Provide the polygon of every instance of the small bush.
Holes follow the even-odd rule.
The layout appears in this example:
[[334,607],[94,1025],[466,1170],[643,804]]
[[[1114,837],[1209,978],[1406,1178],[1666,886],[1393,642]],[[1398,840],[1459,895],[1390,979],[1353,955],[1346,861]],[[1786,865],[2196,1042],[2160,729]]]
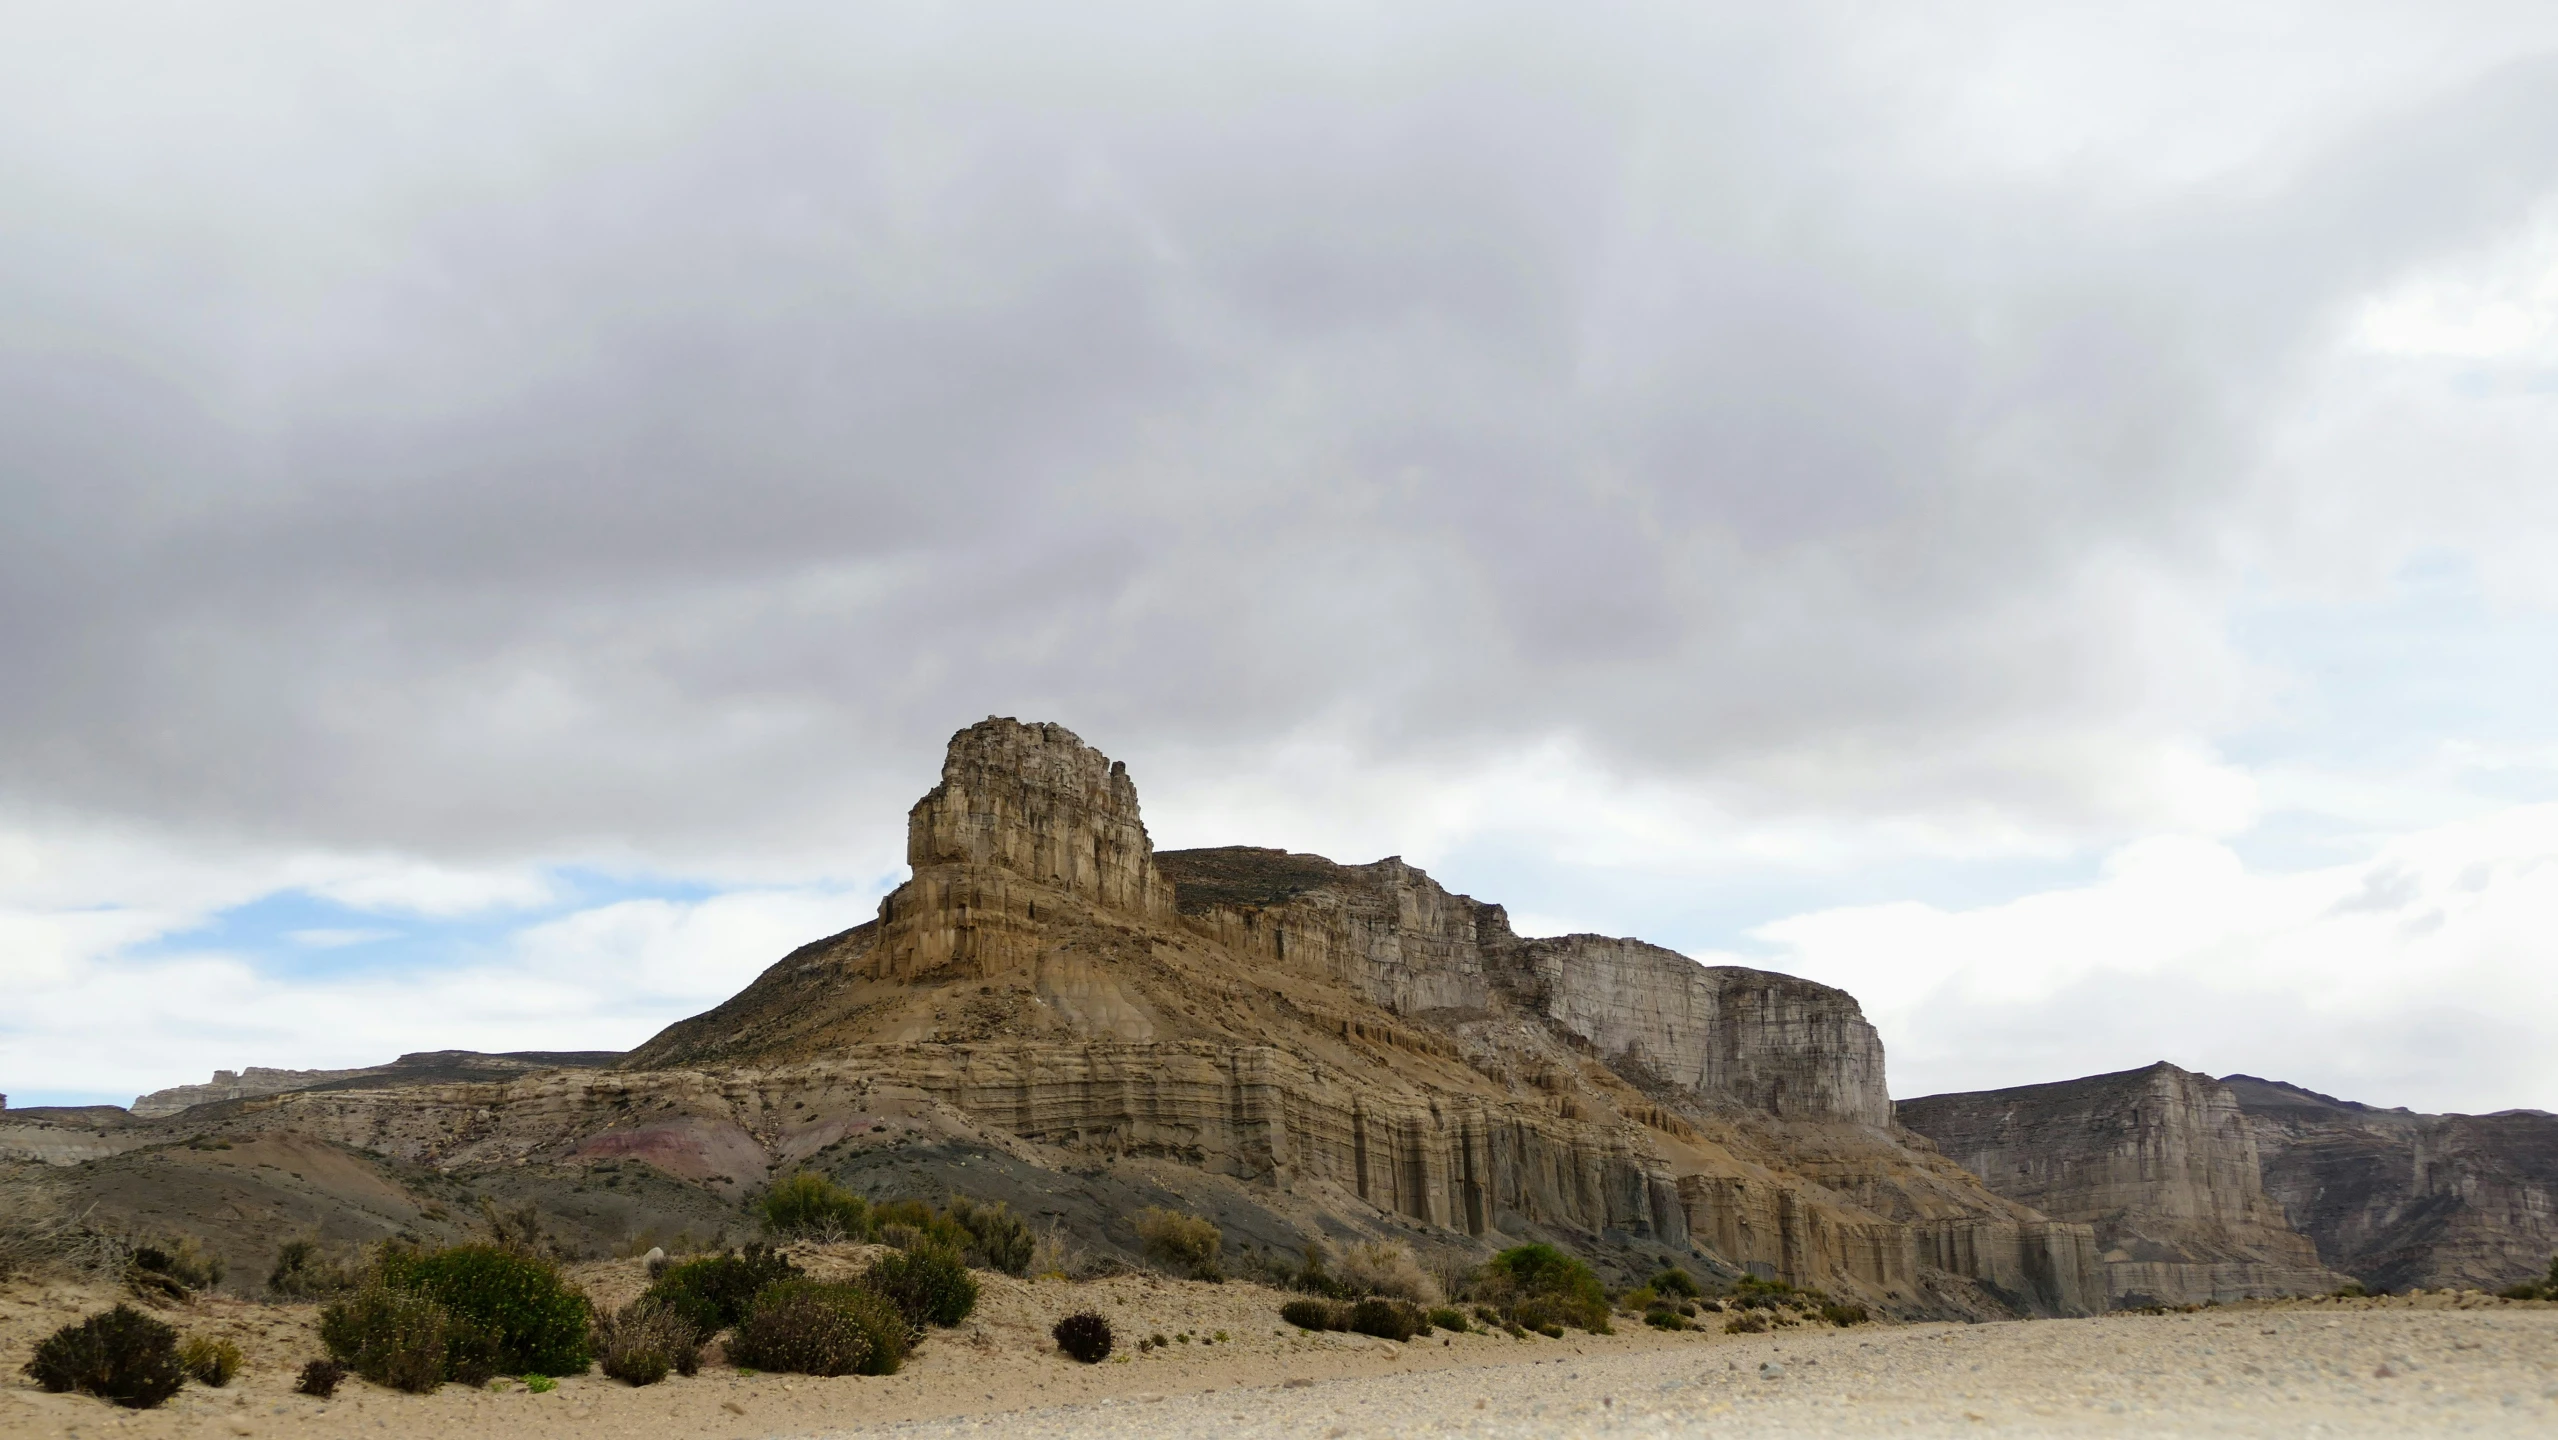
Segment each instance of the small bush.
[[2360,1281],[2348,1281],[2331,1293],[2336,1298],[2364,1298],[2368,1293],[2366,1288]]
[[758,1370],[826,1376],[894,1373],[905,1356],[907,1321],[887,1299],[860,1287],[801,1279],[778,1282],[758,1297],[728,1344],[728,1355],[733,1364]]
[[1443,1297],[1439,1283],[1423,1268],[1409,1246],[1391,1241],[1352,1246],[1343,1253],[1336,1272],[1340,1279],[1361,1292],[1406,1300],[1427,1306],[1440,1303]]
[[316,1240],[295,1239],[284,1242],[267,1279],[267,1289],[274,1298],[298,1300],[326,1299],[356,1289],[363,1280],[358,1268],[328,1254]]
[[1409,1302],[1377,1296],[1372,1296],[1353,1303],[1347,1328],[1356,1332],[1399,1342],[1407,1342],[1424,1329],[1427,1323],[1420,1308]]
[[979,1294],[978,1284],[958,1255],[951,1250],[927,1244],[906,1252],[884,1256],[874,1262],[861,1281],[862,1287],[890,1301],[904,1315],[910,1327],[918,1331],[927,1324],[945,1327],[958,1325],[974,1310]]
[[464,1342],[453,1358],[452,1379],[475,1384],[496,1373],[580,1374],[592,1360],[587,1343],[593,1320],[592,1303],[546,1258],[493,1245],[463,1245],[425,1254],[386,1256],[380,1268],[386,1284],[436,1300],[458,1324],[452,1335]]
[[[2549,1272],[2544,1279],[2537,1281],[2527,1281],[2499,1292],[2502,1298],[2517,1300],[2558,1300],[2558,1256],[2553,1256]],[[2360,1286],[2351,1287],[2359,1292]]]
[[180,1361],[188,1376],[209,1387],[223,1388],[236,1376],[242,1365],[242,1353],[236,1344],[228,1340],[204,1336],[190,1336],[180,1343],[179,1352]]
[[1169,1268],[1200,1278],[1222,1277],[1217,1267],[1222,1247],[1222,1232],[1214,1222],[1198,1216],[1148,1206],[1138,1214],[1135,1227],[1148,1257]]
[[332,1359],[354,1373],[377,1384],[413,1393],[430,1392],[444,1381],[450,1328],[447,1312],[431,1298],[376,1281],[348,1298],[325,1307],[320,1318],[319,1334]]
[[948,1207],[949,1217],[971,1236],[966,1253],[987,1267],[1014,1275],[1029,1273],[1038,1242],[1029,1224],[1002,1204],[980,1205],[963,1197],[953,1198]]
[[223,1260],[191,1236],[164,1243],[136,1245],[131,1249],[126,1278],[133,1288],[146,1296],[160,1295],[183,1300],[190,1292],[208,1289],[219,1284],[226,1272]]
[[690,1377],[698,1372],[700,1345],[694,1325],[662,1304],[644,1299],[625,1305],[618,1313],[598,1319],[594,1346],[604,1374],[636,1387],[659,1382],[671,1371]]
[[973,1240],[971,1234],[949,1215],[919,1200],[908,1199],[882,1203],[874,1207],[872,1213],[873,1232],[876,1238],[901,1250],[929,1245],[964,1253]]
[[1113,1350],[1114,1336],[1108,1320],[1097,1312],[1087,1310],[1073,1313],[1061,1318],[1052,1329],[1052,1336],[1061,1352],[1082,1363],[1095,1364],[1105,1360]]
[[1620,1297],[1619,1303],[1626,1309],[1639,1313],[1650,1309],[1661,1301],[1657,1293],[1647,1285],[1630,1291]]
[[1647,1282],[1647,1287],[1660,1296],[1694,1299],[1702,1294],[1701,1288],[1687,1272],[1676,1267],[1666,1267]]
[[552,1377],[538,1373],[529,1373],[521,1377],[528,1392],[535,1394],[551,1393],[557,1389],[557,1381]]
[[739,1324],[759,1293],[779,1282],[803,1277],[803,1270],[767,1245],[749,1245],[742,1251],[698,1258],[669,1266],[642,1296],[674,1312],[692,1326],[697,1339],[705,1341],[720,1331]]
[[1834,1302],[1822,1305],[1819,1311],[1821,1318],[1838,1327],[1843,1328],[1867,1322],[1869,1315],[1866,1308],[1862,1304]]
[[1764,1314],[1752,1311],[1745,1311],[1731,1316],[1725,1321],[1724,1330],[1726,1334],[1746,1334],[1765,1333],[1769,1328],[1769,1322]]
[[1280,1309],[1281,1318],[1288,1323],[1302,1329],[1319,1332],[1348,1329],[1352,1305],[1348,1302],[1317,1298],[1306,1298],[1285,1302]]
[[1682,1331],[1692,1328],[1688,1320],[1675,1310],[1663,1308],[1646,1310],[1643,1322],[1650,1327],[1667,1331]]
[[1468,1333],[1470,1327],[1464,1312],[1452,1306],[1437,1306],[1428,1310],[1426,1317],[1428,1324],[1434,1328],[1447,1330],[1456,1333]]
[[1521,1326],[1541,1333],[1560,1325],[1572,1325],[1594,1333],[1609,1333],[1607,1292],[1585,1264],[1548,1244],[1529,1244],[1502,1251],[1486,1264],[1484,1276],[1475,1288]]
[[128,1408],[147,1410],[163,1403],[183,1386],[186,1376],[174,1329],[121,1303],[110,1310],[59,1329],[39,1343],[23,1371],[49,1393],[84,1392]]
[[327,1359],[315,1359],[306,1363],[300,1372],[295,1386],[296,1392],[324,1399],[332,1397],[346,1372],[344,1367],[335,1361]]
[[762,1197],[759,1206],[765,1229],[776,1235],[834,1240],[862,1240],[872,1233],[869,1202],[821,1174],[803,1171],[778,1180]]

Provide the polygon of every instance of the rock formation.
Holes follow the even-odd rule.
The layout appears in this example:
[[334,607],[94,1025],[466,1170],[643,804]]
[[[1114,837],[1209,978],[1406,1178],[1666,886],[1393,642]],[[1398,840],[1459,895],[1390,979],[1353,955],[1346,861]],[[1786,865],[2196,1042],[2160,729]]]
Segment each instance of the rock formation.
[[2218,1081],[2161,1062],[2144,1069],[1996,1091],[1940,1095],[1899,1102],[1899,1120],[2003,1195],[2060,1219],[2089,1222],[2101,1247],[2108,1294],[2118,1305],[2181,1304],[2328,1290],[2345,1278],[2321,1267],[2318,1252],[2265,1193],[2256,1142],[2236,1096]]
[[2265,1188],[2294,1226],[2314,1242],[2322,1262],[2376,1289],[2474,1287],[2495,1290],[2546,1272],[2558,1245],[2558,1116],[2531,1109],[2477,1116],[2417,1114],[2401,1108],[2385,1110],[2246,1075],[2230,1075],[2221,1082],[2236,1096],[2262,1159]]
[[1564,1243],[1627,1275],[1670,1258],[1822,1287],[1900,1314],[2085,1313],[2106,1301],[2093,1228],[2002,1196],[1894,1124],[1878,1038],[1848,994],[1789,976],[1697,963],[1633,939],[1518,937],[1501,908],[1453,893],[1399,858],[1361,865],[1242,847],[1154,854],[1127,771],[1060,727],[991,719],[953,737],[939,782],[909,813],[910,878],[864,923],[794,950],[724,1005],[670,1027],[609,1070],[364,1077],[194,1108],[183,1123],[203,1136],[291,1132],[404,1166],[546,1186],[572,1222],[598,1228],[591,1175],[645,1173],[732,1200],[790,1169],[815,1167],[886,1193],[961,1190],[1078,1226],[1094,1248],[1130,1243],[1128,1214],[1152,1202],[1211,1212],[1241,1240],[1292,1250],[1314,1236],[1389,1235],[1462,1256],[1531,1237]]

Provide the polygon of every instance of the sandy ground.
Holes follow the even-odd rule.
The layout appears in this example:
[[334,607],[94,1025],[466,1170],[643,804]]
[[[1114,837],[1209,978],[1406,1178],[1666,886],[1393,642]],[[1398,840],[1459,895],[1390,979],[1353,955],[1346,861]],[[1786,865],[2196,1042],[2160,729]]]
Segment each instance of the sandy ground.
[[[1306,1336],[1276,1321],[1276,1291],[1129,1277],[1071,1285],[987,1276],[979,1315],[956,1331],[936,1332],[898,1376],[816,1380],[706,1368],[701,1377],[635,1390],[590,1373],[545,1394],[446,1387],[430,1397],[398,1395],[352,1380],[328,1403],[290,1393],[293,1371],[317,1353],[313,1308],[213,1298],[162,1315],[183,1330],[230,1335],[247,1353],[247,1371],[224,1391],[192,1386],[160,1411],[126,1412],[85,1397],[43,1395],[17,1372],[39,1334],[117,1298],[103,1287],[18,1281],[0,1291],[0,1435],[491,1437],[941,1435],[992,1433],[1023,1436],[1535,1434],[1895,1435],[1998,1430],[2024,1434],[2558,1434],[2558,1306],[2501,1304],[2477,1296],[2239,1306],[2188,1314],[2000,1324],[1806,1328],[1759,1336],[1663,1334],[1625,1323],[1615,1337],[1436,1336],[1404,1346],[1358,1336]],[[1089,1368],[1057,1356],[1046,1337],[1055,1317],[1086,1305],[1109,1314],[1124,1343],[1118,1358]],[[644,1283],[635,1262],[610,1262],[577,1270],[601,1301],[625,1299]],[[1176,1343],[1140,1356],[1133,1341],[1158,1332]]]

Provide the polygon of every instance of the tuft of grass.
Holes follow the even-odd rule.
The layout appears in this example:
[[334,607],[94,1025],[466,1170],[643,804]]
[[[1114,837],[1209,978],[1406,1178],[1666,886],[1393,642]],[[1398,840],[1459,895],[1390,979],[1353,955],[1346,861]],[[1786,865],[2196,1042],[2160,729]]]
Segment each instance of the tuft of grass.
[[181,1364],[190,1377],[210,1388],[226,1387],[241,1369],[243,1358],[239,1347],[230,1340],[198,1335],[188,1337],[180,1343],[178,1352]]

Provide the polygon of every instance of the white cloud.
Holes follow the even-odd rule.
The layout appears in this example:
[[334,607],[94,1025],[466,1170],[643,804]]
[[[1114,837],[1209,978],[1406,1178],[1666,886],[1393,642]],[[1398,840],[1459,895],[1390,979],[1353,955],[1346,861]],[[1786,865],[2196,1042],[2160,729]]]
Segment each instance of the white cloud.
[[1895,1095],[2001,1087],[2137,1066],[2163,1057],[2199,1070],[2260,1073],[2378,1104],[2479,1111],[2521,1106],[2558,1109],[2558,1062],[2540,1022],[2558,1003],[2558,805],[2521,806],[2401,836],[2363,862],[2297,873],[2257,873],[2217,841],[2163,837],[2122,848],[2097,882],[1962,911],[1908,902],[1808,913],[1759,928],[1769,964],[1856,992],[1886,1038]]

